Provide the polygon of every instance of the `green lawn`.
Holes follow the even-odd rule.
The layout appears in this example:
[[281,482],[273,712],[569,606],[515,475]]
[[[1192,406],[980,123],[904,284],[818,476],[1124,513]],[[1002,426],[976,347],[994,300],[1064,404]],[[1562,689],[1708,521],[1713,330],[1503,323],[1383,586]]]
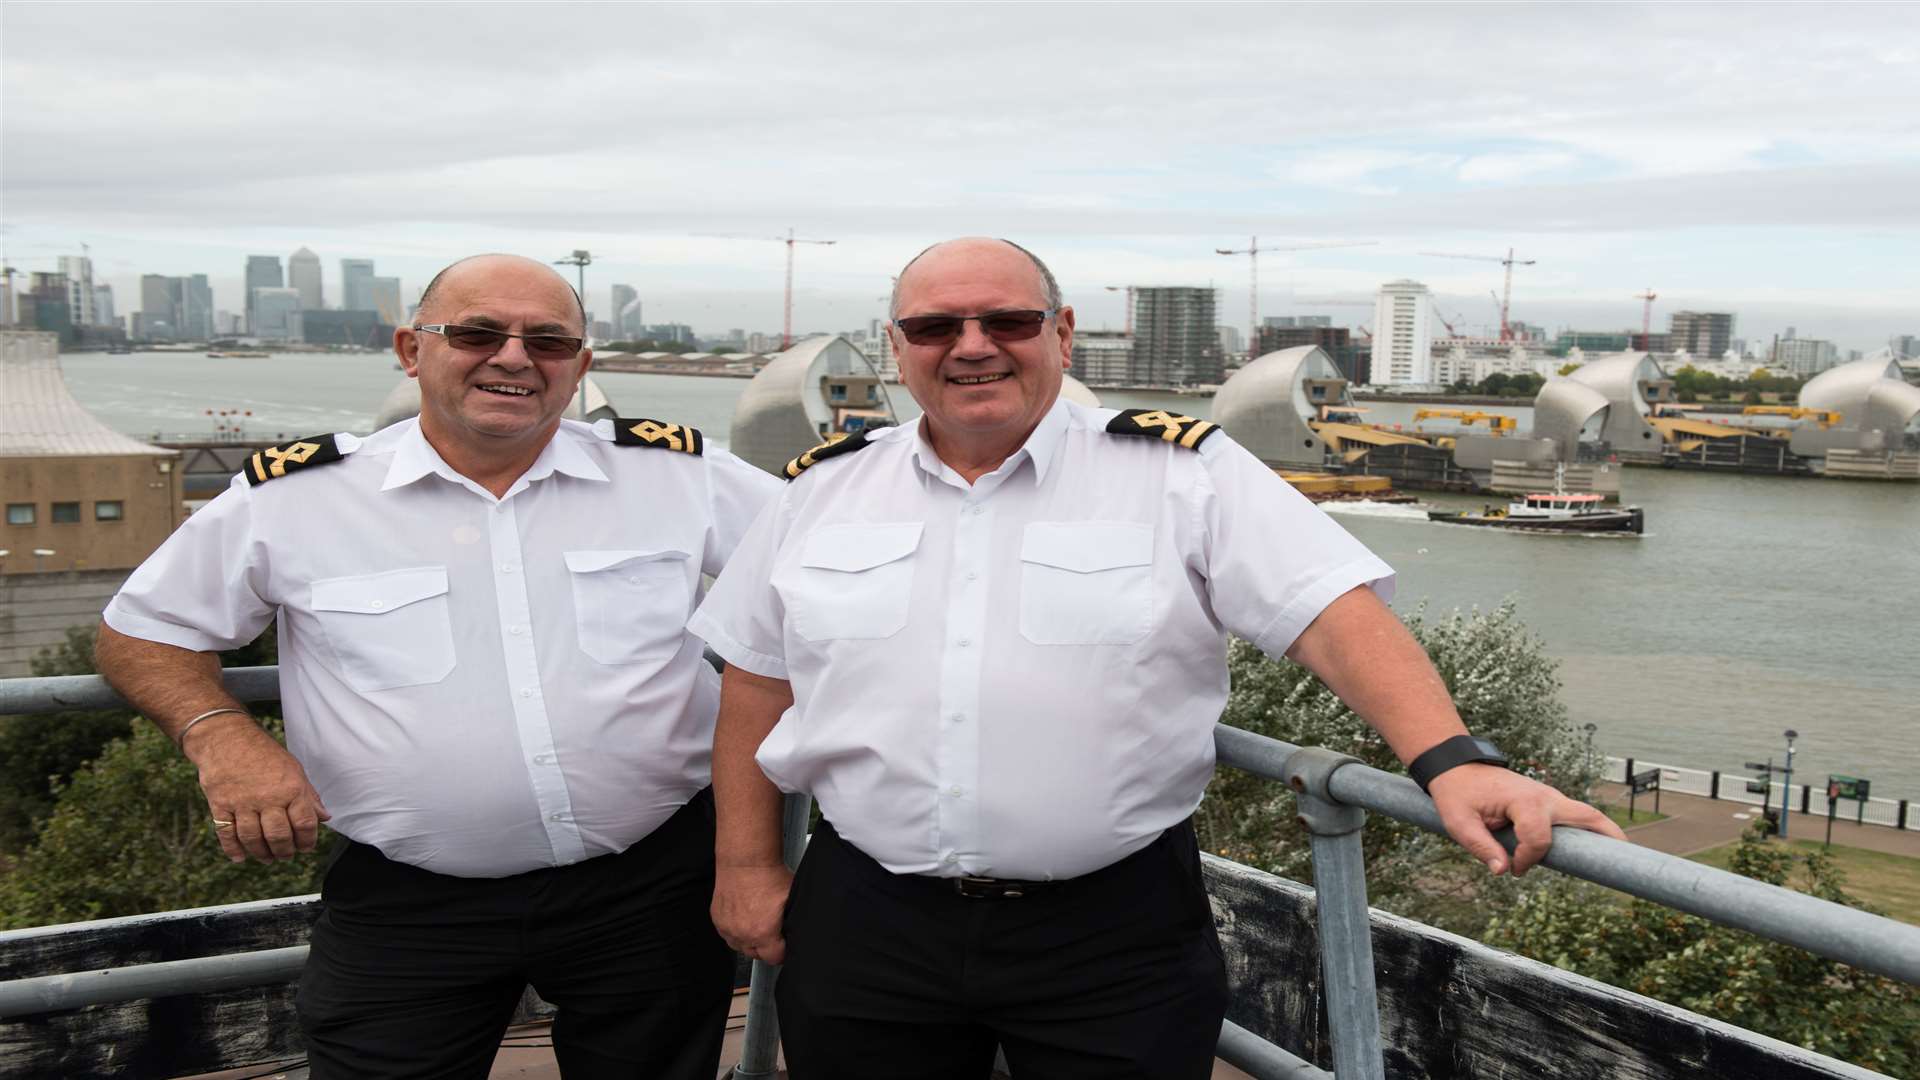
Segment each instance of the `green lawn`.
[[1640,801],[1637,805],[1635,814],[1630,820],[1627,805],[1605,805],[1600,807],[1608,817],[1624,829],[1647,824],[1664,819],[1669,815],[1654,812],[1651,807],[1652,801],[1650,797]]
[[[1920,859],[1836,845],[1828,853],[1845,873],[1847,893],[1873,905],[1894,918],[1912,924],[1920,924]],[[1725,869],[1737,844],[1731,843],[1690,856],[1692,860]],[[1789,839],[1796,852],[1818,851],[1822,848],[1819,840]]]

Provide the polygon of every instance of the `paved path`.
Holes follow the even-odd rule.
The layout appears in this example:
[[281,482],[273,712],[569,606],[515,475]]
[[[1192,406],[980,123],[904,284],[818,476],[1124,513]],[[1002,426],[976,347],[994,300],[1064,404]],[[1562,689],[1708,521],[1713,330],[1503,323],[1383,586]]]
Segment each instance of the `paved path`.
[[[1634,843],[1671,854],[1686,856],[1738,840],[1742,832],[1759,813],[1759,808],[1750,804],[1663,791],[1660,797],[1661,812],[1670,815],[1664,820],[1624,826]],[[1832,828],[1834,844],[1920,858],[1920,832],[1873,825],[1858,825],[1848,818],[1836,818]],[[1827,823],[1825,814],[1803,815],[1794,811],[1787,822],[1790,839],[1825,839]],[[1628,803],[1625,785],[1604,782],[1595,786],[1595,802],[1625,809]],[[1642,812],[1653,808],[1652,794],[1641,795],[1635,804]]]

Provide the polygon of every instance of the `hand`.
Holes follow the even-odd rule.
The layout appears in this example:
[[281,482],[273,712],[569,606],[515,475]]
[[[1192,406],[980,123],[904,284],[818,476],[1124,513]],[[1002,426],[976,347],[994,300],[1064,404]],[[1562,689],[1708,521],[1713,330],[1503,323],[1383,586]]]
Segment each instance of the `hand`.
[[715,928],[730,947],[751,958],[777,965],[784,961],[783,910],[794,876],[784,865],[766,866],[721,866],[716,867],[716,887],[710,911]]
[[224,853],[235,863],[251,857],[267,863],[314,851],[320,822],[330,817],[298,761],[283,746],[245,715],[231,714],[208,719],[188,732],[182,749],[199,769],[199,778],[213,820],[234,822],[232,827],[215,827],[215,834]]
[[1545,856],[1551,846],[1553,825],[1569,825],[1625,841],[1625,833],[1598,809],[1567,797],[1557,790],[1509,770],[1488,764],[1467,764],[1446,771],[1432,781],[1428,789],[1449,835],[1497,876],[1508,868],[1508,854],[1490,831],[1511,824],[1518,840],[1510,868],[1516,877],[1522,875]]

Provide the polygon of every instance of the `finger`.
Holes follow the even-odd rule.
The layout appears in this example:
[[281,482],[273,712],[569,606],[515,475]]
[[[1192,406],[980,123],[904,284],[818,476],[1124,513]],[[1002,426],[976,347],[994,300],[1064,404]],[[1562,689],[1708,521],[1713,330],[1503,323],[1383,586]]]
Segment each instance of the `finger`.
[[234,823],[234,815],[232,811],[215,809],[209,807],[213,822],[226,822],[226,825],[214,824],[213,831],[217,842],[223,853],[232,861],[242,861],[246,856],[237,838]]
[[297,852],[294,836],[294,828],[285,807],[271,807],[261,811],[259,817],[263,839],[275,860],[291,859]]
[[1496,840],[1478,815],[1469,811],[1441,810],[1442,823],[1451,837],[1472,856],[1483,863],[1491,874],[1498,875],[1507,868],[1507,853],[1503,846]]
[[238,811],[234,816],[236,824],[234,831],[246,855],[262,861],[273,861],[272,852],[263,838],[259,814],[252,811]]
[[1513,871],[1516,876],[1523,875],[1545,856],[1552,843],[1552,818],[1546,807],[1531,800],[1509,809],[1518,843],[1513,855]]
[[1609,836],[1615,839],[1630,842],[1623,829],[1601,811],[1587,804],[1569,800],[1555,812],[1555,824],[1564,824]]
[[289,808],[288,817],[292,827],[294,845],[299,853],[310,853],[316,848],[320,817],[319,808],[306,799],[299,799]]

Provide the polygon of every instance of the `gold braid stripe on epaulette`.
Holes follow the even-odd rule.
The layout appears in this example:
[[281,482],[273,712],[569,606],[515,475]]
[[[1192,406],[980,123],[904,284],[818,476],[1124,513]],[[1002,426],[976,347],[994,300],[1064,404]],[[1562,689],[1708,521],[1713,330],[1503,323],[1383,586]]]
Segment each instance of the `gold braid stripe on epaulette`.
[[796,478],[804,471],[824,459],[854,452],[868,445],[866,431],[855,434],[837,433],[829,437],[828,441],[810,449],[788,462],[782,471],[782,475],[790,481]]
[[703,434],[693,427],[640,418],[615,418],[613,422],[616,445],[653,447],[697,455],[703,455],[705,443]]
[[242,470],[250,485],[257,486],[297,470],[337,461],[342,459],[334,434],[311,436],[261,450],[251,455]]
[[1106,429],[1110,434],[1157,438],[1190,449],[1195,449],[1208,437],[1221,429],[1213,422],[1157,409],[1130,409],[1122,411],[1109,422]]

